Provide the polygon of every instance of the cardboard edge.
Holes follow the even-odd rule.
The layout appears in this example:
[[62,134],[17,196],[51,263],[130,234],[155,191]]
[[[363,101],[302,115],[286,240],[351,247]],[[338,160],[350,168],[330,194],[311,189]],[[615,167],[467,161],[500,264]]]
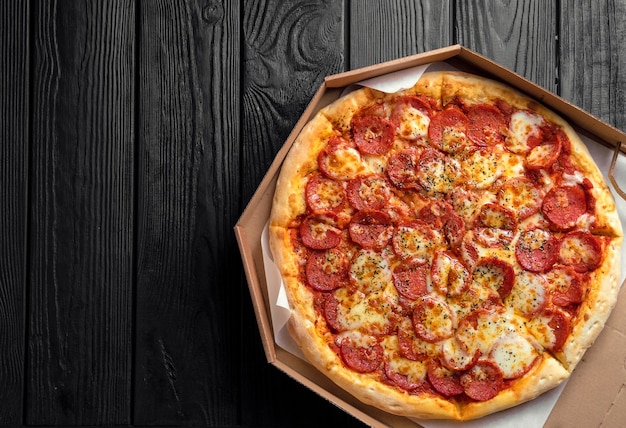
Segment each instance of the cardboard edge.
[[[268,336],[267,332],[272,330],[266,304],[259,304],[266,300],[262,294],[261,287],[267,287],[264,278],[257,274],[259,266],[255,263],[255,259],[251,250],[250,240],[245,227],[238,223],[234,228],[234,231],[240,252],[250,295],[253,305],[256,320],[267,361],[273,363],[276,359],[274,340],[272,336]],[[254,269],[249,267],[254,265]]]
[[[587,132],[600,143],[615,147],[617,141],[626,141],[626,134],[616,129],[570,103],[511,71],[480,55],[459,45],[455,45],[424,53],[327,77],[313,97],[284,144],[278,152],[267,172],[237,223],[235,229],[249,285],[266,355],[270,363],[308,388],[358,419],[371,426],[394,426],[419,427],[417,423],[406,418],[380,412],[361,403],[350,403],[350,397],[341,399],[342,390],[336,392],[338,387],[331,385],[327,386],[325,376],[320,380],[311,373],[306,363],[299,360],[276,345],[273,336],[266,298],[261,289],[265,287],[265,278],[260,278],[264,272],[262,264],[255,263],[255,258],[250,249],[250,245],[260,241],[261,233],[248,223],[254,218],[257,205],[265,198],[272,189],[272,180],[276,180],[280,166],[299,133],[315,112],[339,96],[342,88],[361,80],[433,61],[447,61],[454,65],[458,62],[471,71],[505,82],[552,109],[571,123],[586,121],[591,124],[584,127],[583,131]],[[612,409],[611,415],[621,415],[623,412]],[[625,400],[626,390],[622,388],[621,400]],[[386,417],[399,418],[388,423]],[[294,357],[300,363],[293,363]]]
[[390,73],[414,66],[425,64],[430,62],[443,61],[459,54],[462,49],[461,45],[454,45],[445,47],[377,64],[328,76],[325,78],[325,82],[328,87],[333,88],[345,87],[353,83],[370,78]]

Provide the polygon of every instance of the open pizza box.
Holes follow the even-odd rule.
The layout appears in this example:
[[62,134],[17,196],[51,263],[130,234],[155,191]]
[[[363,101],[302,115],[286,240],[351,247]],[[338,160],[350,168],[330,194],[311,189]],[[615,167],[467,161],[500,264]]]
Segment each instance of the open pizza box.
[[[286,329],[276,325],[276,308],[280,292],[274,288],[273,280],[266,266],[268,256],[262,243],[271,208],[273,195],[281,163],[301,130],[317,111],[341,96],[344,90],[357,82],[368,85],[371,79],[391,76],[392,80],[410,79],[416,68],[431,64],[463,70],[505,82],[539,101],[559,114],[574,126],[585,142],[605,177],[615,197],[622,224],[626,224],[626,196],[620,188],[626,188],[626,180],[617,181],[614,177],[616,171],[626,172],[626,157],[621,143],[626,141],[626,134],[614,128],[509,70],[459,45],[448,47],[380,64],[327,77],[317,92],[273,162],[235,227],[235,231],[266,356],[271,364],[369,426],[382,427],[438,427],[449,426],[472,427],[542,427],[580,426],[589,427],[623,427],[626,420],[626,291],[622,290],[615,308],[604,329],[566,383],[532,401],[478,420],[465,422],[415,420],[387,413],[362,403],[344,391],[302,359],[292,347],[285,343],[289,341]],[[626,266],[626,252],[622,249],[622,267]],[[622,282],[626,273],[622,272]]]

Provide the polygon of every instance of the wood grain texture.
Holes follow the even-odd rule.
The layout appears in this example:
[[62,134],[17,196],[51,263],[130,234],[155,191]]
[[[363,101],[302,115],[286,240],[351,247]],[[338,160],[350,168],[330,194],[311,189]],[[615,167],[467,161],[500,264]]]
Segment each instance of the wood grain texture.
[[364,0],[351,0],[350,5],[350,21],[349,68],[354,69],[423,52],[452,44],[453,37],[452,6],[450,0],[438,1],[430,1],[396,0],[381,2],[375,2]]
[[626,0],[544,2],[540,0],[342,0],[0,0],[0,356],[0,425],[90,426],[360,427],[364,425],[266,362],[232,227],[324,76],[460,42],[569,100],[618,128],[626,129],[626,20]]
[[623,47],[626,40],[626,1],[618,0],[596,2],[591,0],[581,1],[566,0],[561,2],[560,66],[561,82],[560,95],[599,118],[621,129],[626,129],[626,52]]
[[[344,71],[344,10],[342,2],[294,0],[285,1],[263,0],[244,3],[242,32],[244,42],[243,121],[242,202],[246,203],[258,185],[274,157],[326,75]],[[246,356],[242,359],[240,424],[244,426],[301,427],[338,426],[350,426],[358,421],[267,363],[262,347],[250,299],[246,296],[242,305],[242,351]],[[243,279],[242,290],[247,295],[247,287]]]
[[232,229],[240,208],[239,190],[239,38],[238,2],[170,1],[146,1],[140,4],[139,109],[137,270],[136,357],[134,424],[197,424],[215,426],[233,425],[237,422],[240,342],[238,313],[241,299],[239,258]]
[[0,2],[0,78],[0,199],[2,206],[0,221],[0,352],[2,356],[0,367],[0,425],[18,424],[22,422],[23,409],[22,405],[23,391],[25,320],[24,306],[27,264],[26,253],[28,186],[29,108],[29,65],[28,1]]
[[132,1],[61,1],[32,2],[34,34],[33,78],[32,196],[30,254],[30,292],[25,415],[27,424],[125,424],[130,422],[131,368],[132,340],[131,336],[133,203],[134,57],[134,10]]
[[243,79],[243,158],[245,167],[243,177],[244,201],[250,197],[267,168],[326,75],[344,71],[343,21],[343,7],[341,1],[323,0],[310,1],[300,0],[261,0],[245,3],[243,14],[244,64]]
[[553,92],[557,92],[557,37],[558,25],[557,2],[547,2],[540,0],[519,1],[515,0],[470,0],[455,2],[455,43],[459,43],[485,56],[514,71],[546,89]]

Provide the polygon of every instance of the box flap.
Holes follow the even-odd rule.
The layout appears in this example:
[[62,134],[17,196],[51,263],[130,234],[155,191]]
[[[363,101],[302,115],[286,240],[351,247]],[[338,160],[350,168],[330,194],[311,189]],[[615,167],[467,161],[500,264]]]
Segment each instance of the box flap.
[[602,332],[572,374],[565,389],[547,421],[545,427],[579,426],[590,427],[623,427],[626,420],[626,289],[622,287],[618,301]]

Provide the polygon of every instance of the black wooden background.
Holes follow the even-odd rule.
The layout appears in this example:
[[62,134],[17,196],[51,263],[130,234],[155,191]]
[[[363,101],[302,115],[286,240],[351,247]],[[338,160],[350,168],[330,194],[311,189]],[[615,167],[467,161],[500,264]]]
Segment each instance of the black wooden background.
[[458,43],[493,59],[621,129],[626,129],[626,0],[388,0],[93,0],[0,0],[0,360],[0,423],[7,425],[194,425],[235,427],[357,426],[361,424],[266,363],[232,228],[275,155],[325,75]]

